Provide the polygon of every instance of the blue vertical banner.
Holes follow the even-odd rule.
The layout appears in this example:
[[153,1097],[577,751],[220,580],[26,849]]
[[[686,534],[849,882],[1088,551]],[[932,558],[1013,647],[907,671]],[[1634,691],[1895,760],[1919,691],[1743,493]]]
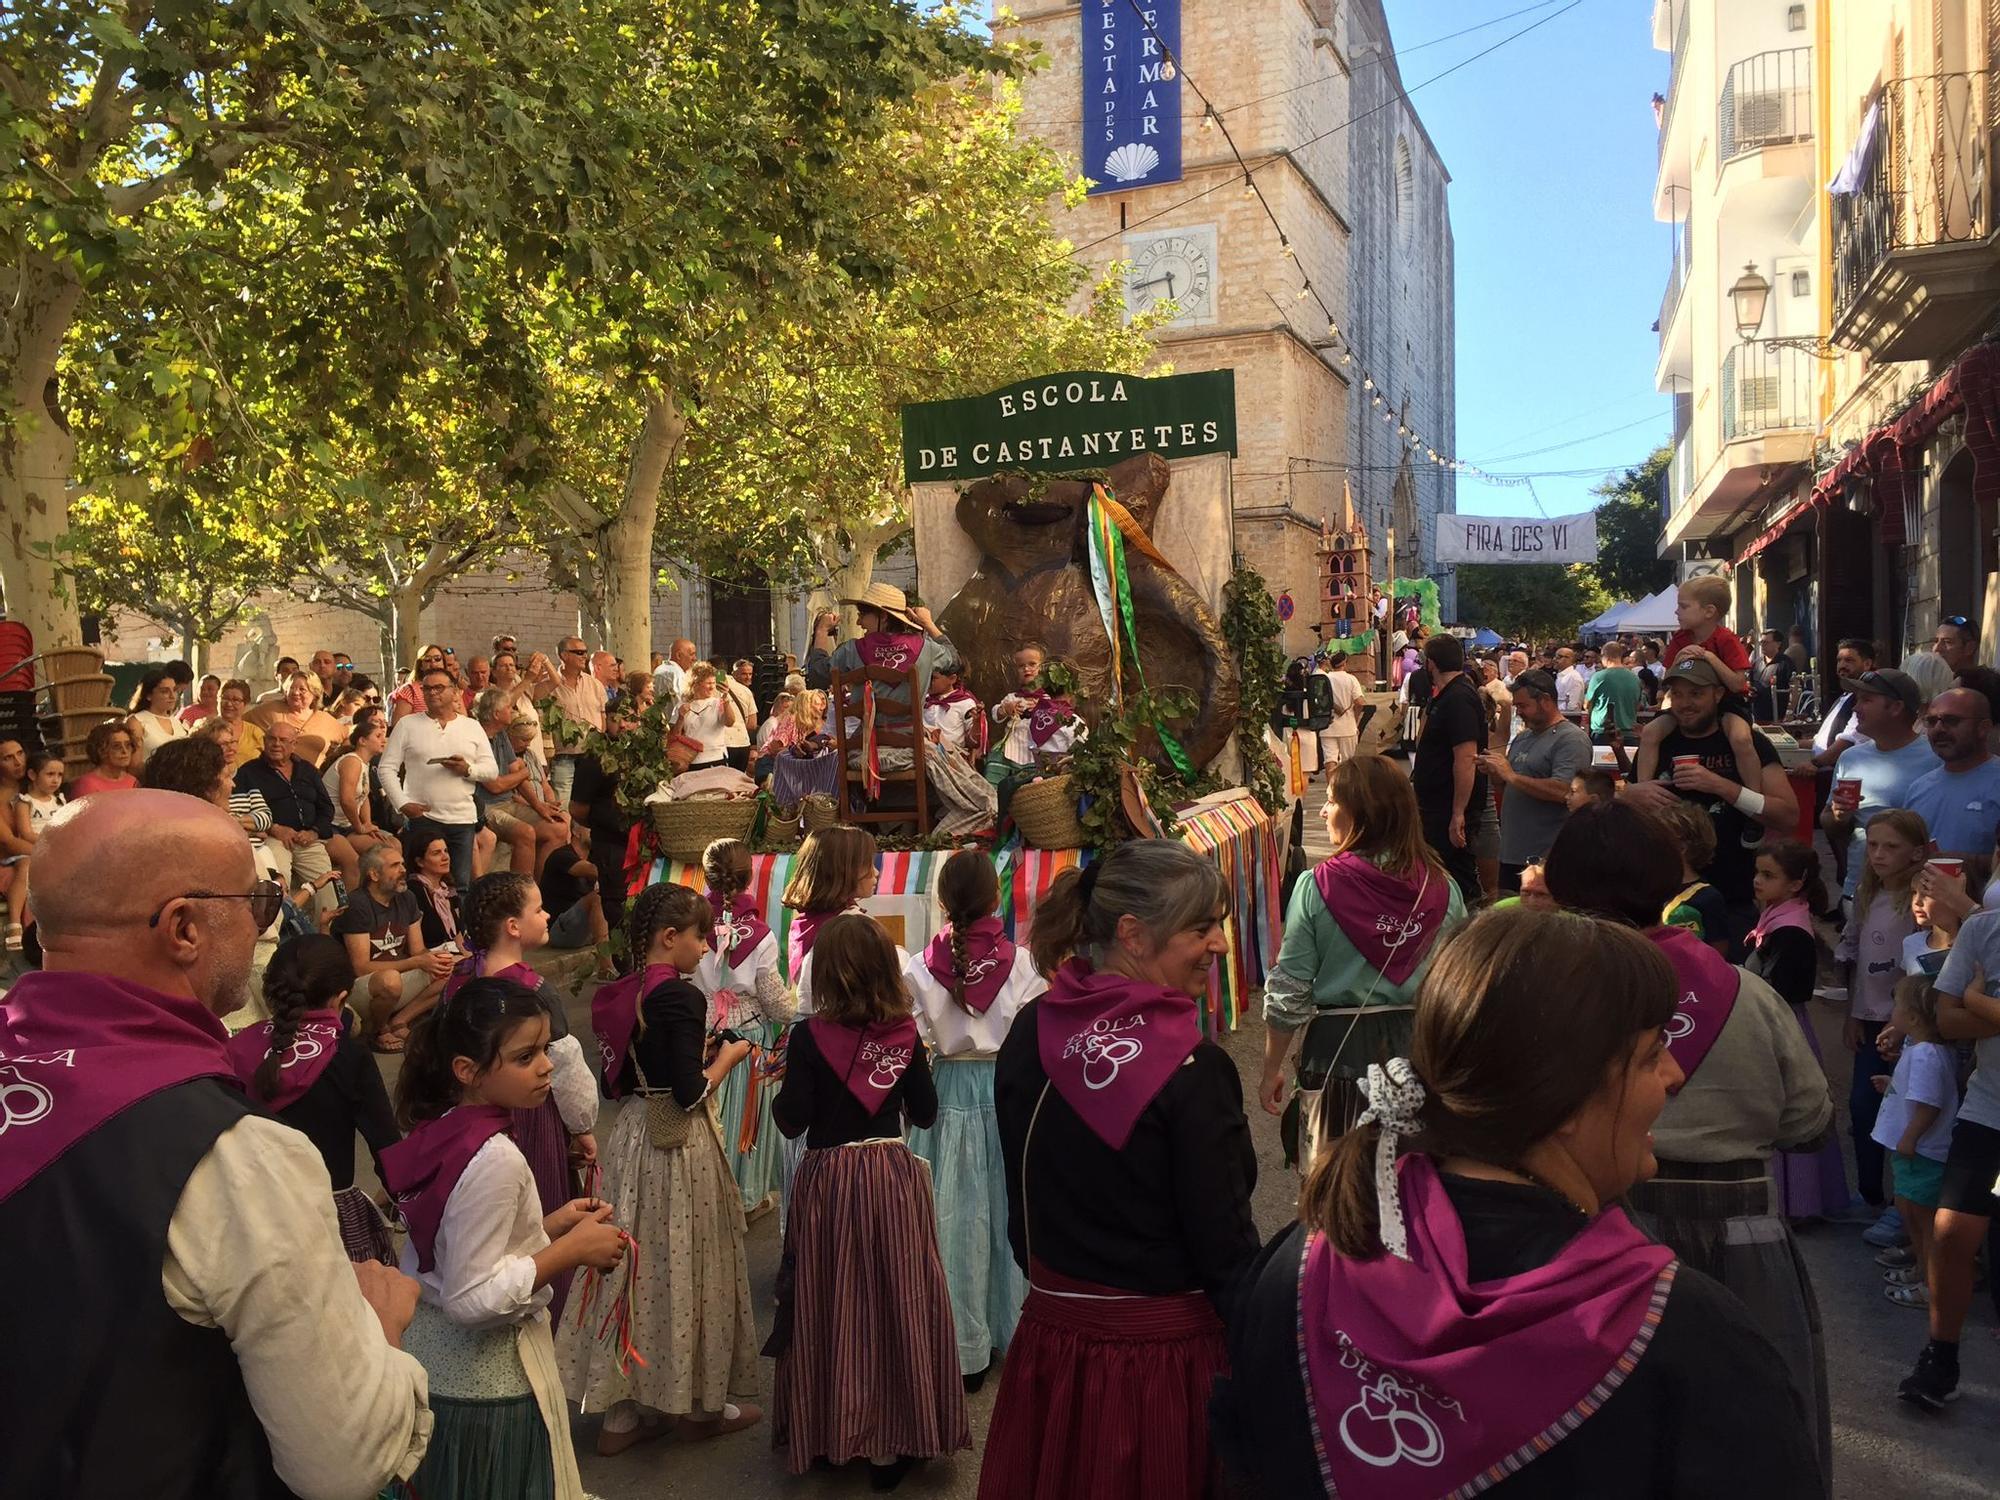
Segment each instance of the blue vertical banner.
[[1181,83],[1167,55],[1180,56],[1180,0],[1084,0],[1082,7],[1083,171],[1093,181],[1090,194],[1114,193],[1181,179]]

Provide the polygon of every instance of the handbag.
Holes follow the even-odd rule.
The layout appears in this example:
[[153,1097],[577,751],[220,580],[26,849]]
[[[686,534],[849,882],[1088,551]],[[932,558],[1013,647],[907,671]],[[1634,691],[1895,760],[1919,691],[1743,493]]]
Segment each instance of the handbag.
[[654,1091],[649,1087],[635,1050],[631,1055],[638,1086],[634,1092],[646,1102],[648,1142],[657,1150],[671,1151],[684,1149],[689,1142],[695,1116],[693,1112],[682,1107],[669,1091]]
[[675,731],[668,739],[666,749],[667,761],[672,773],[678,774],[691,768],[695,758],[704,748],[704,743]]

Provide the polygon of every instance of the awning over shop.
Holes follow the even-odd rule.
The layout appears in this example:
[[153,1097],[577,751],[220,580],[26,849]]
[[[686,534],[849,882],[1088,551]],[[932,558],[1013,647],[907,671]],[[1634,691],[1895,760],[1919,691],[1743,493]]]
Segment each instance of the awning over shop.
[[1749,561],[1781,538],[1796,524],[1812,515],[1821,503],[1816,494],[1796,504],[1746,546],[1735,560],[1739,564]]

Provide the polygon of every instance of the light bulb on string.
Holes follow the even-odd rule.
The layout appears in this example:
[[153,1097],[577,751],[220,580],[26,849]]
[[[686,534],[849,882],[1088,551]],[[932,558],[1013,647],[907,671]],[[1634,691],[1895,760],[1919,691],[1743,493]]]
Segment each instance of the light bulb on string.
[[1309,282],[1301,286],[1296,296],[1298,301],[1304,302],[1311,294],[1312,289]]
[[1244,180],[1243,197],[1250,198],[1255,196],[1255,189],[1253,180],[1250,172],[1246,170],[1244,174]]
[[[1374,391],[1375,385],[1371,376],[1364,376],[1364,390]],[[1379,405],[1379,396],[1376,403]]]
[[1168,59],[1160,65],[1159,74],[1162,81],[1171,82],[1177,75],[1177,69],[1172,60]]
[[1210,105],[1205,107],[1200,129],[1204,132],[1211,132],[1216,122],[1216,117],[1214,108]]
[[1287,236],[1281,235],[1281,252],[1286,258],[1291,259],[1295,258],[1295,249]]

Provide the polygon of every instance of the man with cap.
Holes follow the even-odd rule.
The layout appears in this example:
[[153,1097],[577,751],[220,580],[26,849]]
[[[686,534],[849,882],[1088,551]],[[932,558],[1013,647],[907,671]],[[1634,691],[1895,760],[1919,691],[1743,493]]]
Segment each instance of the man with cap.
[[[1918,730],[1925,702],[1915,679],[1895,668],[1871,670],[1840,685],[1855,698],[1853,725],[1867,740],[1844,751],[1835,768],[1835,789],[1820,819],[1831,844],[1848,849],[1847,871],[1842,897],[1853,897],[1865,862],[1865,831],[1868,821],[1883,809],[1909,807],[1909,793],[1919,779],[1940,766],[1939,756]],[[1842,794],[1843,783],[1860,782],[1859,801]]]
[[1795,828],[1798,814],[1797,800],[1769,738],[1753,730],[1752,743],[1762,775],[1759,786],[1744,785],[1719,714],[1727,690],[1712,661],[1692,656],[1670,667],[1663,681],[1675,728],[1659,743],[1655,779],[1626,786],[1620,795],[1641,805],[1662,806],[1673,795],[1705,805],[1715,826],[1716,852],[1703,876],[1729,903],[1733,943],[1747,932],[1755,915],[1753,890],[1756,850],[1766,829],[1785,833]]
[[340,1238],[328,1172],[313,1142],[245,1097],[218,1017],[242,1006],[258,933],[277,916],[282,887],[260,879],[244,832],[225,811],[181,793],[144,789],[71,803],[45,829],[34,859],[44,969],[17,980],[0,1010],[0,1275],[9,1289],[9,1358],[0,1362],[0,1495],[25,1496],[285,1496],[325,1500],[372,1495],[418,1467],[432,1430],[424,1367],[396,1347],[417,1303],[417,1284],[380,1264],[350,1265]]
[[1593,763],[1589,736],[1559,710],[1559,688],[1553,675],[1535,668],[1521,673],[1513,683],[1512,710],[1519,729],[1503,752],[1489,749],[1481,758],[1481,767],[1504,788],[1500,820],[1500,885],[1503,892],[1519,892],[1524,866],[1542,860],[1567,816],[1572,780]]

